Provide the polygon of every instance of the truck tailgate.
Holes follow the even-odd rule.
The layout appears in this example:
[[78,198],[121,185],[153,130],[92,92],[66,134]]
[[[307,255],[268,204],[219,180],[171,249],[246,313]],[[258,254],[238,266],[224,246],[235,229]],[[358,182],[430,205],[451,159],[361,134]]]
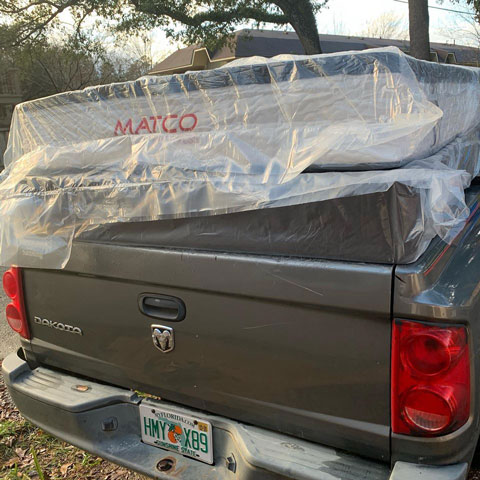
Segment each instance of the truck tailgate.
[[[26,305],[32,336],[30,355],[40,363],[117,385],[145,391],[168,400],[299,437],[385,460],[389,459],[389,364],[392,266],[388,266],[279,257],[254,256],[120,246],[79,242],[75,244],[69,264],[64,271],[27,269],[23,271]],[[144,293],[151,299],[159,295],[181,300],[185,307],[185,318],[180,321],[150,317],[139,309]],[[152,325],[172,328],[174,348],[166,354],[155,346],[152,337]],[[147,308],[147,313],[159,313]]]

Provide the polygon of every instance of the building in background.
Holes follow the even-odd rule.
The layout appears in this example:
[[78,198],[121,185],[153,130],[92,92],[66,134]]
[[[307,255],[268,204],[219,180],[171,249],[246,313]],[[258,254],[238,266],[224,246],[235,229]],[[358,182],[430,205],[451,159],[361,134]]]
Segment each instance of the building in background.
[[3,154],[7,145],[8,135],[12,115],[15,105],[22,101],[22,97],[18,70],[12,68],[0,73],[0,167],[3,167]]
[[[149,73],[153,75],[165,75],[195,70],[205,70],[219,67],[235,59],[252,56],[272,57],[281,54],[305,54],[296,33],[292,32],[261,30],[240,30],[234,34],[233,39],[228,44],[214,51],[210,51],[200,45],[190,46],[176,51],[154,67]],[[409,41],[321,34],[319,39],[323,53],[332,53],[353,50],[361,50],[389,46],[395,46],[408,53],[409,47]],[[480,50],[476,48],[458,45],[431,43],[431,49],[432,61],[473,66],[480,66]]]

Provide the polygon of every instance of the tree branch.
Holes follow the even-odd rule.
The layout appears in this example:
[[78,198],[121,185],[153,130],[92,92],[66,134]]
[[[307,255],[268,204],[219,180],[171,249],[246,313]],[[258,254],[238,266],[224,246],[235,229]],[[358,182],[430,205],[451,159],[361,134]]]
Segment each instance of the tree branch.
[[37,57],[36,62],[43,68],[52,84],[58,94],[61,90],[57,85],[54,79],[46,65],[38,58]]
[[139,0],[132,0],[132,3],[139,12],[157,16],[166,16],[185,25],[193,27],[200,27],[204,22],[227,23],[244,19],[250,19],[262,23],[286,24],[290,21],[286,15],[279,13],[273,13],[263,9],[246,6],[241,6],[234,8],[222,10],[209,10],[189,15],[186,11],[173,8],[169,5],[161,4],[156,4]]

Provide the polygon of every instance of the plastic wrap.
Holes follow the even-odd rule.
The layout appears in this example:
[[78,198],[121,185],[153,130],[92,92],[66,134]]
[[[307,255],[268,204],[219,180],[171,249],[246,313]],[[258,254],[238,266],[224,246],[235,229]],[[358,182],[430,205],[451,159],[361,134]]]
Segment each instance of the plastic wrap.
[[[0,263],[32,267],[61,268],[68,262],[73,238],[102,224],[216,215],[269,208],[279,208],[386,191],[401,183],[419,196],[419,216],[398,241],[418,239],[418,255],[436,233],[450,241],[468,215],[463,192],[478,169],[479,76],[472,68],[422,65],[393,48],[280,60],[167,77],[155,77],[63,94],[20,105],[15,110],[7,155],[7,167],[0,178]],[[433,75],[437,68],[447,68],[442,77]],[[374,168],[401,167],[393,170],[370,170]],[[469,102],[462,101],[461,90]]]
[[475,69],[414,63],[394,47],[368,51],[304,57],[293,57],[289,60],[271,59],[265,63],[234,66],[215,70],[163,77],[146,77],[137,81],[90,88],[21,104],[15,109],[9,146],[6,153],[6,163],[43,148],[65,147],[74,155],[82,154],[86,143],[96,149],[114,150],[119,142],[124,149],[127,144],[117,137],[130,136],[131,150],[143,147],[144,139],[150,152],[158,150],[156,161],[174,165],[178,162],[190,162],[195,170],[263,175],[267,173],[286,180],[311,167],[337,169],[391,168],[430,155],[461,134],[475,127],[480,113],[479,73]]
[[397,263],[409,263],[416,260],[436,233],[428,225],[424,211],[424,199],[413,188],[397,183],[384,192],[337,198],[323,201],[282,207],[260,209],[214,216],[181,218],[147,222],[127,222],[102,225],[80,235],[79,241],[129,246],[182,249],[202,251],[268,255],[390,264]]

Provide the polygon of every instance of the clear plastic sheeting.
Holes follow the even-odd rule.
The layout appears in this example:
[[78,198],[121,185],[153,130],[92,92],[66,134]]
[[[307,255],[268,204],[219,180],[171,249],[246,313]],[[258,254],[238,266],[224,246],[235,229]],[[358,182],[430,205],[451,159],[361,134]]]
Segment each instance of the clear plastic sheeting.
[[386,191],[398,183],[413,189],[421,203],[421,216],[410,230],[402,233],[402,239],[420,238],[417,257],[435,234],[450,242],[469,215],[463,191],[478,172],[479,144],[479,75],[475,69],[427,64],[410,59],[394,48],[320,56],[279,59],[169,77],[144,78],[135,82],[90,88],[22,104],[15,110],[7,154],[7,167],[0,177],[0,263],[27,267],[62,268],[69,259],[73,238],[102,224],[216,215],[259,209],[290,206]]
[[[457,162],[465,161],[466,150],[453,143],[433,158],[419,161],[397,170],[354,172],[331,172],[302,174],[283,184],[256,183],[249,176],[223,176],[211,177],[187,170],[160,169],[160,175],[154,180],[144,181],[147,174],[151,177],[153,173],[149,167],[130,170],[115,162],[116,179],[105,185],[104,176],[112,167],[108,157],[104,163],[92,151],[88,157],[95,167],[91,169],[70,163],[66,166],[67,157],[62,157],[55,167],[52,162],[55,156],[53,151],[49,167],[61,173],[60,178],[45,177],[41,166],[34,166],[25,177],[26,167],[20,160],[9,167],[9,174],[0,184],[0,257],[3,264],[48,268],[62,268],[68,260],[74,236],[99,224],[219,214],[272,207],[303,204],[331,199],[385,191],[398,182],[410,187],[418,193],[421,204],[421,216],[405,237],[421,236],[423,250],[437,233],[447,240],[452,239],[470,213],[464,202],[464,191],[472,176],[464,170],[456,170],[445,165],[444,161],[453,162],[451,154],[458,153]],[[477,140],[474,155],[478,156],[479,144]],[[361,215],[376,215],[373,210]]]
[[432,154],[457,136],[475,127],[480,111],[479,73],[473,69],[443,66],[449,71],[439,78],[439,70],[426,66],[413,68],[410,60],[396,48],[369,51],[293,58],[286,61],[271,60],[266,62],[165,77],[146,77],[134,82],[89,88],[22,104],[17,107],[13,118],[10,142],[6,154],[6,163],[43,149],[62,147],[77,155],[89,148],[110,150],[130,148],[132,157],[138,148],[146,148],[149,156],[155,151],[155,163],[172,165],[189,163],[197,171],[265,175],[284,182],[310,167],[337,169],[391,168]]

